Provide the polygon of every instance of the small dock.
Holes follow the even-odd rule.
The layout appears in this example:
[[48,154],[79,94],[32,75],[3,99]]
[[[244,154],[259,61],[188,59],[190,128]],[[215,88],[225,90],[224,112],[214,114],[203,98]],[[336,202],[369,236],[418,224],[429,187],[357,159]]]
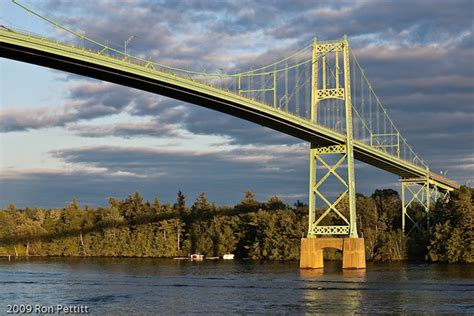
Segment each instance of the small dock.
[[8,261],[11,261],[11,256],[12,255],[8,254],[2,253],[4,254],[0,254],[0,257],[4,257],[8,258]]

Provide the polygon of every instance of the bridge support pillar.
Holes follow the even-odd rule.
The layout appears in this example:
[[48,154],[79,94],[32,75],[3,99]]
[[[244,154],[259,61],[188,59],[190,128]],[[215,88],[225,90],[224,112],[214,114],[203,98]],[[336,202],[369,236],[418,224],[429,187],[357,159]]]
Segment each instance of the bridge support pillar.
[[342,265],[343,269],[366,269],[365,246],[365,242],[363,238],[344,238],[343,247],[343,263]]
[[343,269],[366,269],[365,252],[365,244],[363,238],[301,238],[300,265],[300,269],[319,269],[324,268],[323,250],[326,248],[333,248],[341,250],[343,255],[342,265]]

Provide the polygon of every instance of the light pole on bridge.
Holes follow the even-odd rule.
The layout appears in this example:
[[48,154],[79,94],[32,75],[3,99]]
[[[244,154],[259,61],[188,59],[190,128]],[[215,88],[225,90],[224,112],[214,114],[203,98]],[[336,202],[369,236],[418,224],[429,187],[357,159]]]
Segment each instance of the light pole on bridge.
[[125,59],[127,56],[127,47],[129,43],[130,43],[132,39],[138,37],[135,35],[131,35],[124,43],[124,47]]

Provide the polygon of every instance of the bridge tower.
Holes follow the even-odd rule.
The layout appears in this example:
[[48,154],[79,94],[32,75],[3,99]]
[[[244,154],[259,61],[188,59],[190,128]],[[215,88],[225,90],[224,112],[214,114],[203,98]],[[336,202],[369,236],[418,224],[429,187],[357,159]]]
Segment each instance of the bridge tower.
[[[346,35],[341,41],[319,42],[315,39],[312,50],[311,119],[314,124],[321,124],[318,120],[318,106],[321,101],[333,99],[339,100],[344,108],[345,126],[345,142],[337,145],[326,145],[318,143],[311,143],[310,154],[309,211],[308,234],[301,242],[300,268],[323,268],[323,249],[329,247],[343,250],[343,268],[365,268],[365,251],[363,238],[358,238],[356,220],[356,202],[353,143],[353,131],[351,97],[349,47]],[[344,191],[331,202],[329,198],[325,196],[321,186],[332,174],[344,185]],[[325,205],[321,214],[317,217],[316,199],[320,198]],[[317,166],[318,162],[326,173],[321,177],[317,178]],[[331,165],[327,160],[329,156],[338,156],[337,162]],[[335,219],[342,224],[337,225],[331,224],[330,218]],[[334,71],[328,72],[328,62],[332,63]],[[346,168],[346,178],[337,171]],[[342,72],[340,65],[342,59]],[[331,74],[333,80],[329,80]]]

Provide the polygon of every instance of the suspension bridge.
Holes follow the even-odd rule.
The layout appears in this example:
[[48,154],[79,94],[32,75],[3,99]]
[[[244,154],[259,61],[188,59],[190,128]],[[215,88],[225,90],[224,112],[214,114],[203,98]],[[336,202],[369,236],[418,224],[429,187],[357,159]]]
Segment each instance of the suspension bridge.
[[[302,240],[301,267],[317,268],[322,266],[322,248],[333,247],[343,250],[343,268],[365,268],[363,256],[363,238],[358,238],[356,216],[356,181],[354,173],[354,160],[361,161],[399,176],[402,189],[402,228],[408,234],[415,229],[423,230],[429,223],[430,204],[459,187],[458,183],[430,171],[429,166],[412,148],[391,119],[352,50],[346,37],[332,41],[319,41],[315,39],[305,47],[271,64],[242,72],[230,73],[206,73],[183,69],[155,62],[149,59],[138,57],[90,38],[58,23],[13,0],[16,5],[73,36],[76,40],[71,44],[22,31],[9,26],[0,26],[0,57],[57,69],[146,91],[191,103],[244,119],[298,138],[310,143],[309,190],[309,210],[308,237]],[[321,187],[332,175],[344,187],[336,198],[331,198]],[[410,206],[415,203],[422,206],[425,214],[424,218],[416,220],[410,213]],[[312,238],[320,235],[341,236],[349,238]],[[323,207],[316,207],[316,201],[322,202]]]

